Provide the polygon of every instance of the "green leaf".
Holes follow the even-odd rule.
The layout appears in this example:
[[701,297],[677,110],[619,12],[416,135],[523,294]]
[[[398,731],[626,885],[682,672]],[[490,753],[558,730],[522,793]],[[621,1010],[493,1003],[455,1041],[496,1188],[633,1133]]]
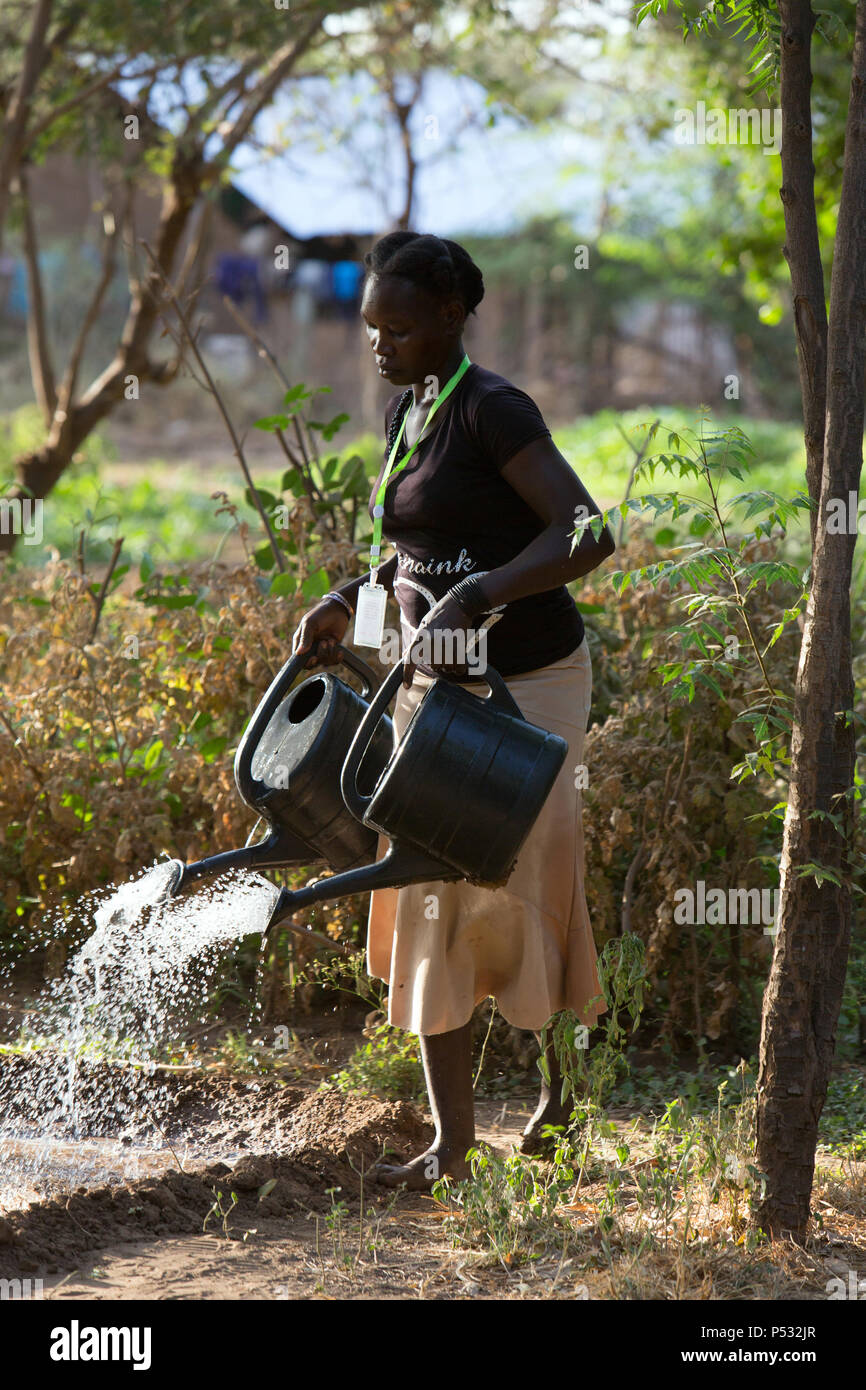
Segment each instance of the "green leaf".
[[156,739],[150,746],[144,756],[143,763],[146,770],[152,769],[158,762],[163,751],[164,745],[162,740]]
[[292,595],[296,590],[296,579],[291,573],[285,572],[281,572],[274,577],[271,583],[269,592],[272,596],[285,597]]
[[841,887],[841,881],[835,870],[810,861],[804,865],[796,866],[795,871],[799,878],[809,877],[813,878],[820,889],[825,880]]
[[696,677],[713,690],[718,695],[720,699],[724,699],[724,694],[720,686],[713,676],[703,668],[696,671]]
[[276,562],[272,548],[269,542],[266,542],[253,551],[253,558],[259,569],[266,571],[274,568]]
[[345,422],[350,419],[350,414],[342,412],[333,418],[322,430],[323,437],[326,441],[330,441]]
[[[278,500],[271,492],[257,487],[256,491],[260,503],[264,510],[268,512],[272,511],[278,504]],[[245,499],[250,506],[256,507],[256,502],[254,493],[250,488],[246,488],[244,492]]]
[[364,467],[364,461],[362,457],[356,453],[352,455],[344,461],[341,467],[339,475],[339,481],[344,489],[360,475],[365,478]]
[[695,536],[702,537],[706,535],[712,528],[712,524],[706,517],[697,512],[693,517],[688,528],[690,534]]
[[330,585],[328,574],[325,569],[321,568],[303,582],[301,588],[304,597],[309,599],[321,597],[328,592]]
[[200,753],[206,762],[211,762],[223,753],[228,741],[227,737],[221,735],[206,741],[200,748]]
[[280,487],[283,492],[290,491],[293,495],[298,496],[304,493],[304,481],[299,469],[295,467],[284,471],[281,478]]
[[254,422],[254,427],[266,431],[284,430],[288,428],[289,422],[289,416],[282,414],[277,414],[269,416],[263,417]]
[[339,465],[339,457],[335,455],[328,458],[322,466],[322,472],[323,486],[327,488],[333,481]]
[[148,595],[143,598],[143,602],[149,606],[161,607],[167,610],[175,610],[192,606],[197,602],[196,595],[190,594],[162,595],[157,594],[155,595]]

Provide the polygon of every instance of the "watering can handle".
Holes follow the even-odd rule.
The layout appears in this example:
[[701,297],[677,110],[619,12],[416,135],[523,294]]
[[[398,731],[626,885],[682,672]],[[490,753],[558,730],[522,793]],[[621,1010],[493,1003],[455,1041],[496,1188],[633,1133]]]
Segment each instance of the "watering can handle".
[[[341,791],[346,806],[362,822],[373,794],[364,796],[357,789],[357,776],[361,763],[371,741],[377,724],[387,708],[403,677],[403,664],[399,661],[383,682],[367,710],[357,730],[345,760],[341,776]],[[488,665],[483,677],[490,688],[488,696],[477,697],[502,709],[506,713],[523,720],[523,715],[500,674]]]
[[[295,653],[288,659],[264,694],[252,716],[237,748],[234,765],[235,782],[241,796],[247,801],[259,790],[251,772],[252,759],[264,731],[277,708],[318,645],[316,642],[313,648]],[[337,644],[336,650],[340,661],[356,674],[362,682],[362,698],[366,698],[376,682],[376,675],[366,662],[346,647]]]

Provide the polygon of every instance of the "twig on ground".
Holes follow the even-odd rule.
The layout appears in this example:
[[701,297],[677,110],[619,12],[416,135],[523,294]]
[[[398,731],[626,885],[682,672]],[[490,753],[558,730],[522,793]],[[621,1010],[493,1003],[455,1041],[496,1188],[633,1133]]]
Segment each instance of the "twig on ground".
[[92,643],[95,639],[99,625],[103,607],[106,599],[110,582],[124,543],[124,537],[120,537],[115,540],[107,571],[97,595],[93,596],[95,607],[94,617],[89,636],[88,642]]

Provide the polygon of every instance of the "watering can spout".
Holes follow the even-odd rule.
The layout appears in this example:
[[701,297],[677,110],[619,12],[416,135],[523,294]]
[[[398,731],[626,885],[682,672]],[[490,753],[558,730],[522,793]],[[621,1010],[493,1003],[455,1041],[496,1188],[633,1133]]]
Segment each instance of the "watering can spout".
[[462,877],[427,852],[407,843],[392,839],[383,858],[373,863],[338,874],[319,878],[297,890],[282,889],[276,902],[269,922],[263,934],[265,940],[270,931],[302,908],[319,901],[339,899],[356,893],[431,881],[452,882]]
[[174,860],[175,875],[168,885],[168,896],[175,897],[198,879],[227,872],[234,869],[259,870],[278,867],[283,868],[307,865],[316,858],[315,852],[298,836],[286,828],[280,828],[255,845],[219,853],[191,863]]

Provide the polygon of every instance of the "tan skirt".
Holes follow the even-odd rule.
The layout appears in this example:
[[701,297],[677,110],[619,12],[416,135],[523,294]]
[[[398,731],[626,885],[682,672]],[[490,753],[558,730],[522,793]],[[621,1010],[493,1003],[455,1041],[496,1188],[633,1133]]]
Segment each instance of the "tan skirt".
[[[581,763],[591,699],[592,667],[586,638],[567,658],[505,680],[526,720],[567,739],[569,751],[560,773],[521,850],[507,885],[494,890],[477,887],[466,881],[425,883],[372,892],[368,923],[367,959],[368,973],[389,983],[388,1020],[413,1033],[438,1034],[465,1026],[478,1002],[493,995],[504,1018],[514,1026],[538,1032],[560,1009],[569,1008],[588,1026],[605,1010],[596,967],[597,959],[583,886],[584,858],[581,791],[575,786],[575,770]],[[411,688],[398,688],[393,715],[395,740],[399,738],[432,679],[416,670]],[[379,835],[377,859],[384,855],[388,841]]]

